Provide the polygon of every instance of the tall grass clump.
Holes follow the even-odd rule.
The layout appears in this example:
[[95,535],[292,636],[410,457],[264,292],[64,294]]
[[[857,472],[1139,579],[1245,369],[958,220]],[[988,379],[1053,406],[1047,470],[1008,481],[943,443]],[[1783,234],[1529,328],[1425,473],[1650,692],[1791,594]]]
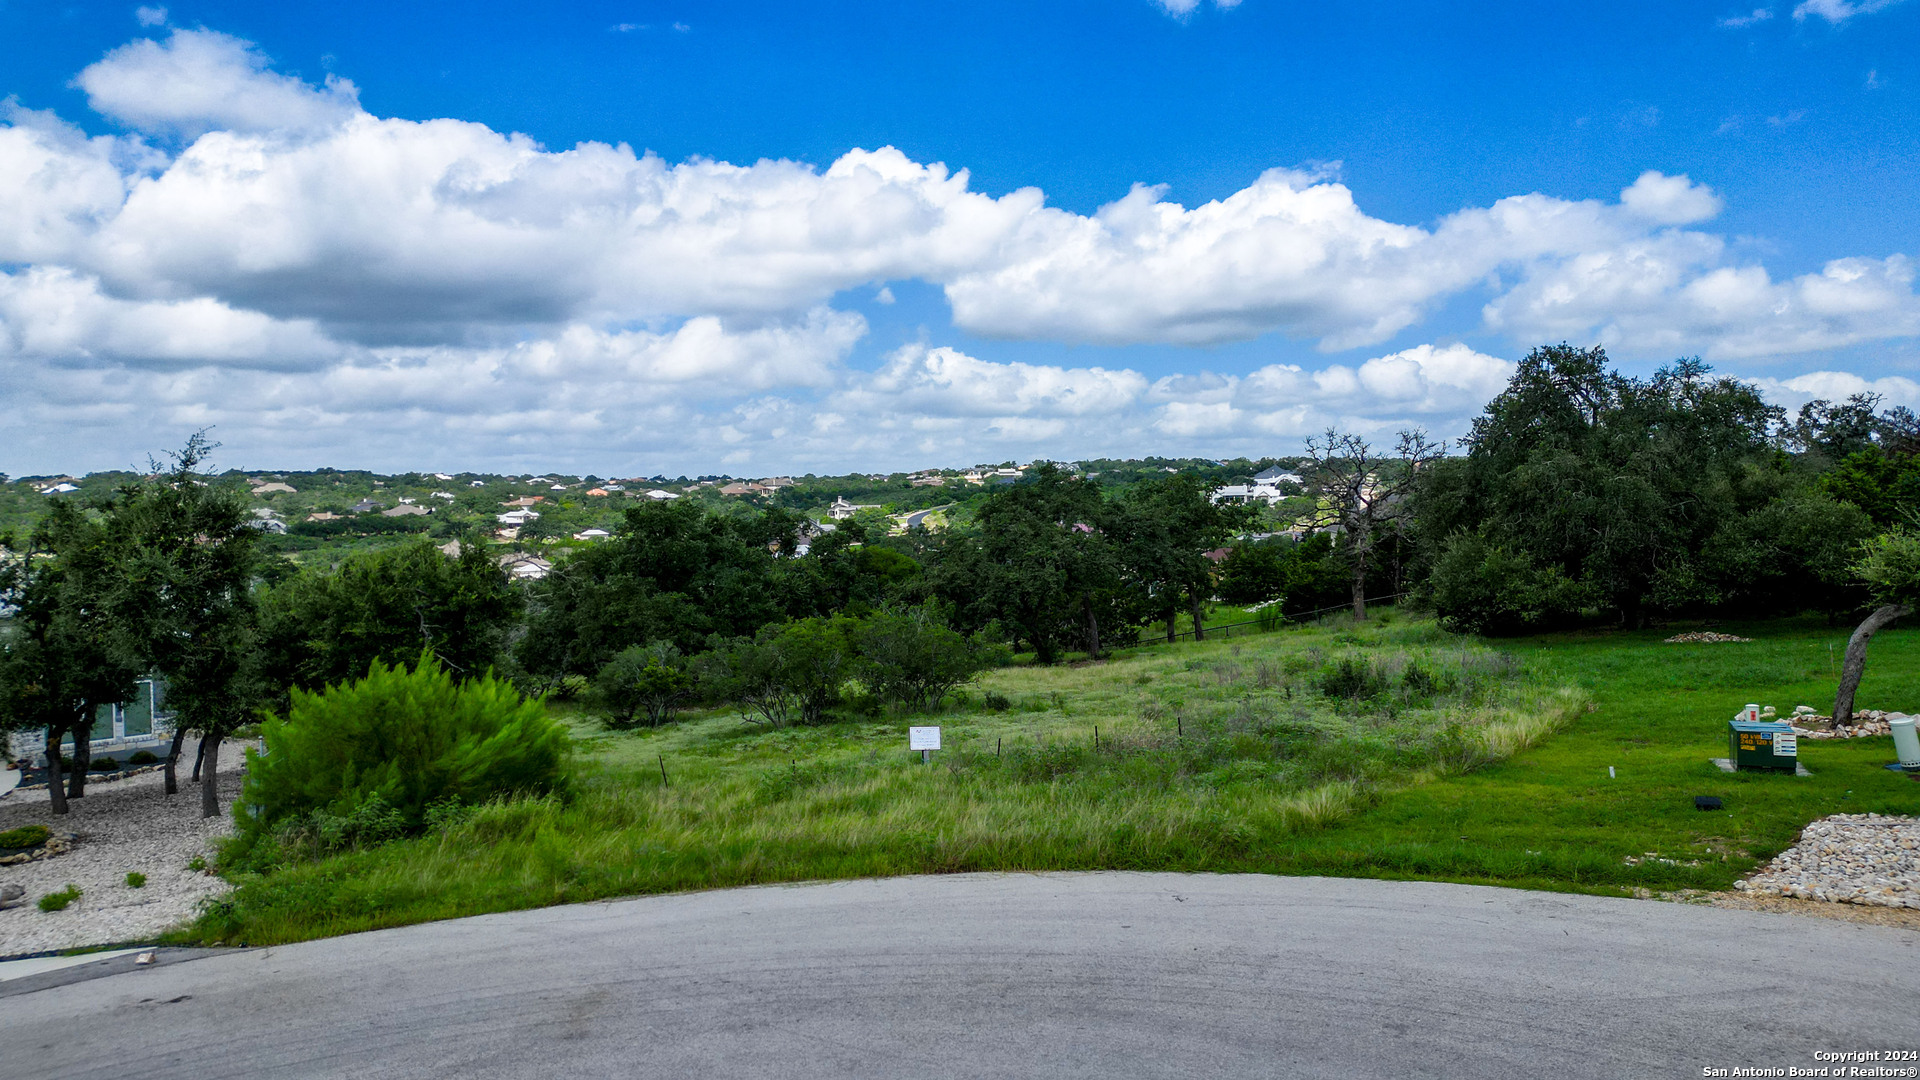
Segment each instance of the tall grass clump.
[[294,690],[287,717],[267,719],[263,732],[264,752],[249,752],[246,785],[234,809],[238,831],[227,861],[274,859],[288,843],[328,850],[369,845],[422,831],[454,806],[481,804],[502,796],[556,792],[564,786],[569,733],[548,714],[544,700],[523,698],[510,683],[491,674],[458,682],[428,653],[412,669],[374,662],[366,678],[313,693]]

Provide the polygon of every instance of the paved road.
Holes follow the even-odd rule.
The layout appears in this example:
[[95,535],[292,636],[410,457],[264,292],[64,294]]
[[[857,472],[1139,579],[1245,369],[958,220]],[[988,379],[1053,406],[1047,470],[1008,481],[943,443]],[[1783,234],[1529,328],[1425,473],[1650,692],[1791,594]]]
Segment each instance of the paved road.
[[902,522],[903,528],[910,529],[921,526],[927,517],[933,513],[950,509],[952,504],[944,505],[923,510],[911,512],[904,517]]
[[194,959],[0,997],[0,1075],[11,1077],[848,1077],[1701,1077],[1703,1067],[1819,1067],[1815,1051],[1920,1048],[1920,933],[1781,915],[1427,883],[1162,874],[963,875],[751,889],[542,909]]

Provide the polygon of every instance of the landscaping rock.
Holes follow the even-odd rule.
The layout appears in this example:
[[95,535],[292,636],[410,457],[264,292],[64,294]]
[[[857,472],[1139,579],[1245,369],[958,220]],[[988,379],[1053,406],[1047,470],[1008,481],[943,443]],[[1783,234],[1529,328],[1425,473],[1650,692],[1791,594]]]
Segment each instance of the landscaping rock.
[[1788,720],[1796,734],[1809,739],[1840,739],[1891,735],[1891,720],[1905,717],[1906,713],[1877,710],[1856,710],[1853,724],[1835,727],[1831,716],[1815,713],[1802,705]]
[[[231,887],[217,876],[188,868],[196,857],[212,862],[212,842],[234,828],[230,814],[208,819],[200,818],[201,792],[182,775],[179,795],[167,797],[158,772],[90,789],[65,818],[51,816],[46,792],[14,792],[0,807],[0,830],[32,823],[75,833],[60,837],[63,853],[6,869],[5,876],[35,898],[73,883],[82,895],[63,911],[46,914],[30,903],[0,911],[0,956],[149,939],[195,916],[203,899],[224,893]],[[223,804],[230,805],[243,782],[240,768],[221,770]],[[131,889],[124,880],[130,870],[146,875],[145,887]]]
[[24,903],[25,887],[17,884],[0,885],[0,910],[19,905]]
[[1727,642],[1731,643],[1750,642],[1754,639],[1706,631],[1697,631],[1679,634],[1663,640],[1667,643],[1714,643]]
[[1753,894],[1889,907],[1920,909],[1920,818],[1887,816],[1874,814],[1850,815],[1833,815],[1808,825],[1796,844],[1744,880],[1736,883],[1734,888]]

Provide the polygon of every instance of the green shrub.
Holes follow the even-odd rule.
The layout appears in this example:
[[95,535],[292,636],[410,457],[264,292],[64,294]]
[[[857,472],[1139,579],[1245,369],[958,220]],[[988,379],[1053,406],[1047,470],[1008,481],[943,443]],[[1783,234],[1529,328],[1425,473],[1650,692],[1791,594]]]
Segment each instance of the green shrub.
[[26,849],[40,846],[50,838],[51,834],[47,827],[39,825],[27,825],[0,833],[0,849]]
[[1369,659],[1347,656],[1320,675],[1318,682],[1321,692],[1329,698],[1363,700],[1378,696],[1386,687],[1387,679]]
[[37,903],[38,908],[44,912],[52,912],[64,909],[74,900],[80,897],[82,893],[78,886],[69,884],[65,889],[44,895]]
[[651,728],[671,719],[678,703],[692,693],[694,681],[678,648],[670,642],[662,640],[626,649],[617,654],[595,677],[592,696],[593,704],[607,713],[607,726],[616,730],[635,727],[643,717]]
[[143,888],[147,881],[146,875],[138,872],[128,872],[124,881],[129,888]]
[[983,698],[983,705],[987,710],[995,712],[1006,712],[1012,708],[1012,702],[1007,696],[995,691],[987,691]]
[[1443,680],[1422,664],[1415,662],[1407,666],[1402,676],[1402,685],[1409,696],[1420,698],[1429,698],[1443,689]]
[[731,701],[742,707],[743,718],[777,728],[820,722],[828,708],[840,702],[843,686],[854,672],[855,658],[850,638],[857,621],[844,617],[803,619],[763,627],[753,639],[739,638],[699,656],[696,666],[701,692],[710,701]]
[[859,622],[852,635],[860,659],[857,670],[862,681],[879,697],[917,711],[927,709],[982,671],[1007,660],[1006,649],[977,635],[970,638],[950,628],[927,606],[895,612],[878,612]]
[[470,804],[519,793],[542,793],[562,788],[567,739],[564,727],[549,716],[543,699],[523,699],[511,684],[490,674],[459,684],[428,654],[412,669],[373,663],[367,678],[314,693],[294,690],[286,719],[268,718],[263,728],[264,753],[249,752],[246,785],[234,808],[242,848],[284,826],[311,828],[326,846],[358,845],[425,827],[429,805],[448,799]]
[[207,863],[203,856],[197,855],[188,861],[186,868],[191,871],[204,872],[207,868]]
[[1447,539],[1425,587],[1442,628],[1455,633],[1506,634],[1532,632],[1569,621],[1591,598],[1592,591],[1566,575],[1559,566],[1537,564],[1527,553],[1510,551],[1488,543],[1473,533],[1461,533]]
[[117,760],[109,756],[91,760],[89,764],[89,771],[101,773],[119,771],[120,765]]
[[335,814],[323,809],[313,810],[299,825],[307,831],[319,848],[326,852],[375,846],[406,835],[410,824],[397,809],[389,805],[379,793],[375,792],[343,813]]
[[149,750],[139,750],[128,757],[128,764],[132,766],[142,766],[156,764],[161,760]]

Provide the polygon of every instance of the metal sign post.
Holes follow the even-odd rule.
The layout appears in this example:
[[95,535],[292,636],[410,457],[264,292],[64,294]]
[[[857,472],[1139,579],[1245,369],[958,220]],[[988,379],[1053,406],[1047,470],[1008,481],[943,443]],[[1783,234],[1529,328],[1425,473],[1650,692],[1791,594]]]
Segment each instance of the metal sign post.
[[941,749],[940,727],[936,726],[913,726],[909,732],[910,750],[921,752],[923,765],[930,762],[930,753]]

